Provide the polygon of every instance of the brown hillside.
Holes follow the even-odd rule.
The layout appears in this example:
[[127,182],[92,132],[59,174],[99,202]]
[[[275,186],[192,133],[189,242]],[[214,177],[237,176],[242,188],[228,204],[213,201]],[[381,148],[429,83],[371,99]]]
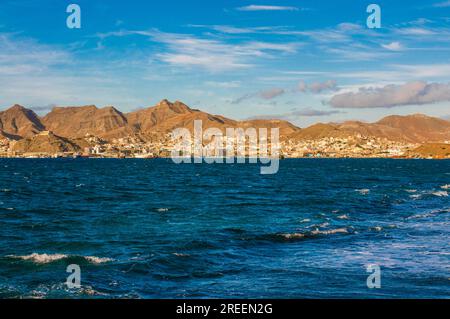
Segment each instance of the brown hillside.
[[423,157],[428,158],[428,157],[439,158],[450,158],[450,144],[434,143],[429,143],[422,145],[416,149],[412,151],[411,150],[411,155],[423,158]]
[[166,100],[163,100],[155,106],[127,114],[128,123],[134,128],[140,130],[142,135],[155,134],[167,134],[177,128],[186,128],[193,132],[194,125],[194,121],[201,119],[203,130],[214,127],[224,130],[230,127],[235,127],[237,122],[219,115],[213,115],[197,110],[192,109],[181,102],[177,101],[173,103]]
[[[166,100],[163,100],[155,106],[145,109],[140,110],[126,114],[126,117],[129,124],[136,129],[142,132],[149,132],[153,130],[162,124],[167,120],[171,118],[192,113],[193,111],[189,107],[182,103],[178,101],[172,103]],[[161,127],[162,130],[165,131],[165,129]]]
[[[257,128],[265,128],[269,129],[274,128],[280,128],[280,139],[284,139],[293,134],[301,131],[301,129],[287,121],[283,120],[260,120],[256,119],[254,120],[250,120],[239,122],[237,125],[240,127],[246,128],[250,127]],[[270,135],[270,131],[268,131],[268,135]]]
[[20,153],[48,153],[53,154],[65,152],[75,152],[80,150],[80,147],[68,139],[57,136],[51,133],[45,132],[41,132],[41,133],[30,138],[23,139],[15,143],[13,147],[13,151]]
[[193,132],[194,120],[202,120],[204,129],[213,128],[220,128],[224,133],[226,128],[235,128],[240,127],[245,129],[250,127],[261,128],[280,128],[281,139],[290,138],[294,140],[312,140],[327,137],[344,137],[362,135],[412,143],[435,142],[444,142],[450,140],[450,122],[440,119],[418,114],[409,116],[389,116],[375,123],[367,123],[355,121],[340,123],[316,124],[304,129],[300,129],[287,121],[259,119],[244,121],[237,121],[218,115],[214,115],[191,108],[179,101],[173,103],[163,100],[155,106],[125,114],[112,107],[99,108],[95,106],[69,107],[57,107],[40,120],[34,112],[18,105],[0,113],[0,134],[11,139],[25,137],[30,137],[44,130],[52,131],[58,136],[74,139],[79,139],[89,134],[108,140],[119,137],[138,136],[145,140],[159,139],[176,128],[187,128]]
[[442,142],[450,140],[450,122],[444,120],[423,115],[414,115],[410,116],[389,116],[375,123],[367,123],[356,121],[349,121],[342,123],[315,124],[291,135],[290,138],[304,140],[312,140],[327,137],[346,137],[359,135],[412,143],[435,142]]
[[39,118],[32,110],[27,109],[19,105],[15,105],[10,108],[4,111],[0,111],[0,128],[4,133],[13,136],[26,137],[30,137],[45,129]]
[[107,138],[122,137],[134,134],[134,131],[128,125],[126,118],[122,113],[113,107],[107,107],[100,109],[93,105],[80,107],[58,107],[53,109],[50,113],[43,117],[42,121],[47,130],[54,132],[57,135],[72,138],[76,138],[83,137],[87,134],[91,134],[97,136]]
[[447,140],[450,140],[450,122],[442,119],[431,117],[421,114],[414,114],[416,115],[404,116],[390,116],[383,119],[376,123],[400,130],[404,136],[404,138],[409,140],[422,143],[425,142],[439,142]]
[[311,140],[320,139],[326,137],[344,137],[345,132],[339,130],[339,128],[334,124],[327,124],[319,123],[303,129],[298,132],[296,132],[289,137],[295,140]]

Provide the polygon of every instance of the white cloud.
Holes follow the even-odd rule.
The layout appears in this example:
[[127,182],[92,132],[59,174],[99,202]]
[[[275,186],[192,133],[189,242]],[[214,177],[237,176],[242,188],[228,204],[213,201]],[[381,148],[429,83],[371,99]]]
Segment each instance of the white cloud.
[[396,41],[388,44],[382,44],[382,47],[388,50],[393,51],[401,51],[403,48],[402,44],[400,42]]
[[336,81],[332,80],[327,80],[329,81],[319,82],[315,82],[308,84],[303,81],[300,81],[298,85],[298,90],[301,92],[310,92],[316,94],[323,93],[321,92],[328,91],[332,91],[337,89],[337,85]]
[[154,55],[159,60],[174,66],[185,67],[196,67],[213,72],[221,72],[252,67],[256,57],[263,58],[271,58],[275,56],[271,53],[284,54],[292,54],[296,52],[300,44],[296,42],[282,43],[274,43],[258,41],[253,41],[241,42],[233,44],[217,39],[208,39],[191,35],[185,34],[165,33],[158,30],[140,31],[123,31],[96,34],[101,39],[114,36],[119,37],[134,35],[140,35],[149,37],[152,41],[166,45],[164,52]]
[[72,60],[71,54],[69,52],[62,49],[52,47],[41,44],[31,39],[25,38],[18,39],[12,34],[4,33],[0,35],[0,75],[9,75],[29,73],[38,73],[44,71],[53,66],[68,63]]
[[271,100],[282,95],[286,93],[287,92],[283,89],[279,88],[270,88],[272,89],[268,89],[260,91],[256,93],[249,93],[242,96],[231,101],[231,104],[238,104],[246,100],[254,98],[260,98],[266,100]]
[[242,11],[299,11],[299,8],[291,6],[284,6],[266,5],[247,5],[249,6],[245,6],[237,8],[237,10]]
[[450,83],[428,83],[421,81],[417,81],[399,85],[393,84],[375,88],[361,88],[356,92],[350,92],[338,94],[332,97],[330,101],[330,105],[336,108],[390,108],[405,105],[419,105],[436,103],[446,101],[450,101]]
[[[17,34],[0,33],[0,82],[2,107],[6,107],[16,103],[32,107],[54,104],[65,105],[79,105],[95,103],[99,105],[110,105],[114,104],[129,105],[142,103],[129,94],[129,87],[124,86],[121,78],[116,77],[114,72],[120,67],[116,61],[103,61],[99,63],[94,59],[87,61],[77,58],[77,52],[71,49],[65,49],[58,46],[43,44],[33,39],[27,38]],[[125,66],[129,72],[134,61],[127,61]]]
[[450,72],[450,64],[419,64],[415,65],[405,64],[396,64],[392,65],[389,65],[382,70],[368,70],[335,73],[333,77],[353,79],[357,79],[360,81],[370,81],[387,82],[391,83],[396,82],[402,82],[414,80],[424,80],[435,81],[445,79],[447,79]]
[[450,7],[450,0],[449,1],[445,1],[433,4],[434,7],[442,8],[443,7]]
[[272,99],[281,95],[285,93],[285,91],[284,89],[276,88],[272,88],[274,89],[264,90],[266,91],[262,91],[258,94],[264,99]]
[[427,28],[411,27],[407,27],[409,28],[402,28],[393,30],[398,34],[402,35],[417,36],[429,36],[438,34],[439,33],[431,29]]
[[338,89],[337,86],[336,81],[332,80],[321,82],[313,82],[308,84],[304,81],[300,81],[297,86],[294,90],[289,90],[281,88],[276,87],[265,90],[260,91],[256,93],[249,93],[242,96],[236,99],[231,102],[233,104],[238,104],[246,100],[254,98],[260,98],[266,100],[271,100],[283,95],[287,93],[296,93],[301,92],[305,93],[320,94],[327,91],[334,91]]
[[447,77],[450,73],[450,64],[418,64],[416,65],[394,65],[399,71],[407,74],[406,76],[410,77],[426,79],[434,78]]
[[237,35],[241,34],[266,33],[270,34],[274,32],[279,31],[285,30],[286,27],[282,26],[271,26],[249,27],[240,27],[228,25],[198,25],[190,24],[189,27],[198,28],[203,28],[208,29],[227,34],[232,34]]
[[239,81],[220,82],[214,81],[207,81],[206,80],[205,85],[212,87],[219,88],[223,88],[227,89],[232,88],[237,88],[241,86],[241,82]]

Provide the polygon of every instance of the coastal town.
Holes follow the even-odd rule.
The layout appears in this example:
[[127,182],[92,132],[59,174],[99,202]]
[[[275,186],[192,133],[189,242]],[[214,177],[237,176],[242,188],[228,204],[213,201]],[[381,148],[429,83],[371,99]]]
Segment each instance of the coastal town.
[[[183,128],[188,135],[196,131],[195,123],[201,123],[203,135],[200,143],[190,139],[184,144],[183,153],[178,156],[229,157],[329,158],[410,158],[443,159],[450,158],[450,121],[421,114],[402,116],[389,116],[373,123],[350,121],[339,123],[318,123],[305,128],[301,128],[285,120],[248,120],[238,121],[218,115],[214,115],[191,108],[179,101],[171,102],[163,100],[154,106],[127,113],[123,113],[113,107],[98,108],[93,105],[77,107],[54,107],[50,113],[40,117],[31,109],[16,104],[0,113],[0,157],[7,158],[136,158],[147,159],[177,157],[180,149],[180,142],[173,133]],[[210,136],[205,133],[210,129],[216,132]],[[276,138],[270,135],[276,131]],[[230,130],[235,133],[227,135]]]
[[[448,145],[449,153],[445,155],[434,155],[424,156],[413,152],[422,144],[393,141],[387,139],[357,135],[345,137],[325,137],[313,140],[296,140],[288,139],[279,142],[279,157],[284,158],[431,158],[450,158],[450,140],[442,145]],[[158,141],[145,141],[136,137],[115,138],[110,141],[88,134],[82,140],[84,148],[63,152],[53,152],[45,151],[25,152],[17,151],[15,147],[17,141],[6,138],[0,139],[0,157],[13,158],[62,158],[66,157],[77,158],[139,158],[143,159],[158,158],[169,158],[177,146],[169,133]],[[42,131],[35,138],[43,137],[47,138],[55,135],[49,131]],[[216,154],[215,143],[207,145],[209,154]],[[218,150],[220,154],[227,154],[225,148]],[[268,150],[274,146],[269,143]],[[260,156],[258,149],[255,155]],[[235,155],[238,152],[234,147]]]

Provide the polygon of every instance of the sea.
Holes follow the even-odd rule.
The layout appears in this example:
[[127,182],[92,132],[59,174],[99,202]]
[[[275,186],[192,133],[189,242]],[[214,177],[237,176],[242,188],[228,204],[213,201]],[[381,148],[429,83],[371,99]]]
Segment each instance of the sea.
[[[138,298],[142,299],[229,298],[273,298],[277,299],[312,298],[450,298],[450,161],[377,159],[287,159],[281,161],[278,175],[261,175],[259,164],[175,164],[169,159],[0,159],[0,298]],[[68,286],[70,265],[79,267],[80,286]]]

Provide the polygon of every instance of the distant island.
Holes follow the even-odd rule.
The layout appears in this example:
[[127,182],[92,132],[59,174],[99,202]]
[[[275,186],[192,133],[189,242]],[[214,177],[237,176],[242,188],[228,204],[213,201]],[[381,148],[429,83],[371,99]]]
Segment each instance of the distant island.
[[32,110],[19,105],[15,105],[0,113],[0,157],[21,157],[30,158],[63,157],[136,158],[153,158],[170,156],[173,145],[170,133],[177,128],[187,128],[192,131],[194,120],[202,120],[204,129],[215,127],[224,131],[228,128],[280,128],[280,151],[283,158],[319,157],[326,158],[419,158],[442,159],[450,158],[450,121],[419,114],[404,116],[388,116],[375,123],[352,121],[340,123],[319,123],[306,128],[300,128],[287,121],[281,120],[256,119],[244,121],[237,121],[218,115],[214,115],[191,108],[179,101],[173,102],[163,100],[154,106],[129,113],[123,113],[113,107],[98,108],[94,105],[75,107],[56,107],[49,113],[41,118]]

